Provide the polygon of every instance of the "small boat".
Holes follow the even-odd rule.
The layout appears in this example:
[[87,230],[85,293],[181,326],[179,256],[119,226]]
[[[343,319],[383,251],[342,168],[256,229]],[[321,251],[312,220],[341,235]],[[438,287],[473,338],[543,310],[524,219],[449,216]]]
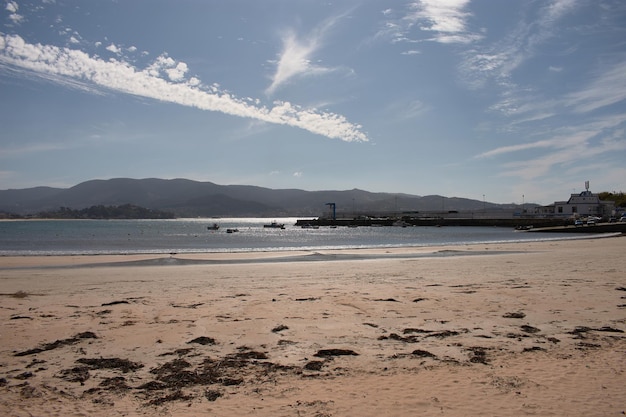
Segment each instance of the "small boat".
[[527,231],[533,229],[533,226],[531,225],[520,225],[515,227],[515,230],[520,231]]
[[220,226],[216,223],[211,224],[213,225],[207,226],[208,231],[209,230],[218,230]]
[[392,224],[395,227],[401,227],[405,228],[409,226],[410,226],[410,224],[404,221],[400,220],[396,221]]
[[264,227],[265,228],[270,228],[285,229],[285,225],[280,223],[278,223],[275,221],[274,221],[269,224],[265,224]]
[[235,228],[230,228],[226,230],[226,233],[230,233],[228,234],[239,232],[239,230]]

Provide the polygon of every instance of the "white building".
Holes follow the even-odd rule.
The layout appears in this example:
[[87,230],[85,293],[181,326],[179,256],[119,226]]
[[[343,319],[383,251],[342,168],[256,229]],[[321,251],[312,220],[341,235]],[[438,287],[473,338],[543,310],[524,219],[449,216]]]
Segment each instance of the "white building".
[[571,194],[569,200],[565,201],[559,201],[547,206],[537,207],[535,211],[537,215],[561,217],[587,217],[591,216],[600,217],[613,215],[615,210],[615,206],[613,201],[604,201],[600,200],[599,196],[589,191],[589,182],[585,182],[586,190],[578,194]]

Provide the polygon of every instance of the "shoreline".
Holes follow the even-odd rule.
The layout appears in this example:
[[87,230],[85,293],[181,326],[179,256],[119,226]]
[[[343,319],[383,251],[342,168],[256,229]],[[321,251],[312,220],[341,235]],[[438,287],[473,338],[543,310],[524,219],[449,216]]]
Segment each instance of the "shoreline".
[[626,238],[607,238],[371,250],[319,251],[325,261],[311,261],[303,253],[219,254],[175,255],[192,263],[153,264],[154,256],[133,256],[143,266],[135,267],[127,256],[1,258],[0,322],[0,414],[20,417],[32,415],[97,416],[247,416],[419,416],[619,415],[626,410],[626,298]]
[[122,266],[126,264],[139,266],[143,264],[180,265],[185,263],[206,264],[232,263],[325,261],[394,258],[406,258],[430,256],[460,256],[481,254],[478,248],[483,248],[485,254],[489,253],[490,248],[504,247],[503,251],[516,251],[514,246],[530,244],[539,244],[566,241],[605,239],[624,237],[622,233],[608,233],[604,234],[584,235],[572,237],[546,238],[528,240],[432,245],[400,246],[357,248],[309,249],[295,248],[291,250],[263,250],[204,252],[164,252],[73,254],[38,254],[0,255],[0,269],[39,267],[72,267],[84,265],[95,266],[102,265],[111,266],[118,263]]

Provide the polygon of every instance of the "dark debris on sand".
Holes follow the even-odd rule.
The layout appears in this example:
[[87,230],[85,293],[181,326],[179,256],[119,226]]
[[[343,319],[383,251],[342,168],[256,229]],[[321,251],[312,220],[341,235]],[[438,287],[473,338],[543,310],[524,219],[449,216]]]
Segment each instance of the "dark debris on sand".
[[186,343],[189,344],[195,344],[193,343],[204,345],[213,345],[217,344],[216,340],[213,338],[208,337],[204,336],[202,336],[194,339]]
[[[167,402],[176,401],[188,401],[195,397],[191,394],[184,394],[184,389],[200,386],[234,386],[244,384],[246,380],[262,381],[273,378],[273,374],[288,372],[298,374],[302,372],[301,368],[280,365],[270,362],[266,353],[241,347],[238,352],[231,354],[219,359],[205,358],[197,367],[183,358],[174,359],[150,370],[155,379],[136,387],[147,400],[149,405],[161,405]],[[204,391],[204,397],[209,401],[215,401],[223,395],[221,391],[212,388]]]
[[26,356],[40,353],[46,351],[52,350],[64,346],[73,345],[78,343],[85,339],[97,339],[97,336],[92,332],[85,332],[79,333],[72,337],[71,338],[58,340],[54,342],[44,344],[40,347],[21,352],[15,353],[14,356]]
[[[240,346],[233,353],[218,357],[207,357],[202,346],[217,345],[217,341],[210,337],[202,336],[187,341],[183,348],[171,350],[158,356],[162,362],[150,369],[130,377],[122,375],[144,368],[144,364],[120,358],[79,358],[74,367],[60,371],[55,376],[69,382],[85,384],[87,380],[92,388],[84,392],[85,395],[100,394],[105,391],[116,393],[131,392],[147,405],[159,406],[176,401],[217,401],[229,392],[225,387],[242,386],[248,383],[256,384],[275,381],[279,375],[298,375],[304,377],[316,377],[324,375],[315,373],[324,370],[337,356],[359,356],[356,351],[349,349],[321,349],[314,354],[315,360],[305,359],[302,366],[287,366],[272,362],[266,352]],[[385,334],[377,340],[392,340],[405,343],[434,342],[431,338],[443,339],[471,331],[463,328],[452,330],[430,330],[418,328],[405,328],[402,332]],[[17,356],[26,356],[65,346],[71,346],[86,340],[99,338],[92,332],[83,332],[69,338],[43,344],[36,348],[14,354]],[[462,348],[467,355],[469,364],[489,365],[492,361],[489,355],[491,348],[477,346]],[[439,357],[428,350],[416,349],[408,353],[399,353],[393,357],[410,357],[423,362],[449,360],[444,356]],[[597,328],[578,326],[569,333],[582,340],[590,332],[624,333],[622,330],[606,326]],[[529,325],[518,326],[520,334],[510,334],[505,337],[542,338],[558,344],[558,339],[545,338],[539,334],[541,330]],[[523,319],[526,315],[520,311],[503,314],[505,318]],[[599,345],[582,342],[576,345],[576,349],[596,349]],[[289,329],[285,324],[279,324],[271,330],[275,334]],[[545,351],[542,347],[525,348],[523,352]],[[389,298],[376,301],[399,302]],[[294,344],[295,342],[279,341],[278,344]],[[298,301],[314,301],[314,298],[295,300]],[[374,328],[379,326],[371,323],[363,323]],[[107,370],[101,374],[97,370]],[[417,298],[414,302],[423,301]]]
[[75,368],[61,370],[56,376],[69,382],[78,382],[82,384],[90,378],[89,368],[85,366],[73,367]]
[[411,353],[414,356],[422,358],[431,358],[435,359],[438,357],[437,356],[430,352],[425,350],[419,349],[415,350]]
[[387,336],[384,335],[379,337],[378,340],[394,340],[406,343],[418,343],[420,339],[419,340],[419,336],[411,335],[413,336],[401,336],[395,333],[392,333]]
[[77,362],[87,366],[90,369],[115,369],[119,370],[124,373],[135,371],[143,367],[144,365],[140,363],[131,361],[126,359],[114,358],[79,358]]
[[325,361],[310,361],[305,364],[304,369],[312,371],[321,371],[323,367],[326,363]]
[[591,332],[599,332],[620,333],[624,333],[624,331],[619,329],[613,328],[609,326],[605,326],[598,328],[593,328],[585,326],[578,326],[573,330],[568,333],[575,335],[580,338],[584,338],[584,334]]
[[343,356],[356,356],[360,355],[352,350],[346,349],[322,349],[317,352],[314,356],[319,357],[328,358],[326,357]]
[[528,325],[522,325],[520,328],[523,332],[532,334],[539,333],[541,330],[538,328]]
[[522,319],[526,317],[526,314],[522,312],[508,312],[503,315],[503,318],[507,318]]
[[489,364],[489,359],[487,356],[487,348],[481,347],[472,347],[468,348],[470,355],[469,361],[472,363]]
[[110,306],[122,304],[131,304],[127,301],[125,300],[122,300],[118,301],[114,301],[106,303],[101,304],[101,306]]

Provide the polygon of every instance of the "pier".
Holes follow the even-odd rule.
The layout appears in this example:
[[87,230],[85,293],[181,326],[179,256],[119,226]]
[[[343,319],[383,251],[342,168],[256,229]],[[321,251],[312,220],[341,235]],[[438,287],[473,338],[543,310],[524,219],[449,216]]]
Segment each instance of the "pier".
[[398,218],[388,217],[368,217],[364,218],[344,218],[330,219],[326,218],[298,219],[295,226],[342,226],[346,227],[375,226],[475,226],[511,227],[511,228],[527,226],[538,227],[549,227],[566,226],[574,222],[568,219],[513,218],[454,218],[432,217],[402,217]]

